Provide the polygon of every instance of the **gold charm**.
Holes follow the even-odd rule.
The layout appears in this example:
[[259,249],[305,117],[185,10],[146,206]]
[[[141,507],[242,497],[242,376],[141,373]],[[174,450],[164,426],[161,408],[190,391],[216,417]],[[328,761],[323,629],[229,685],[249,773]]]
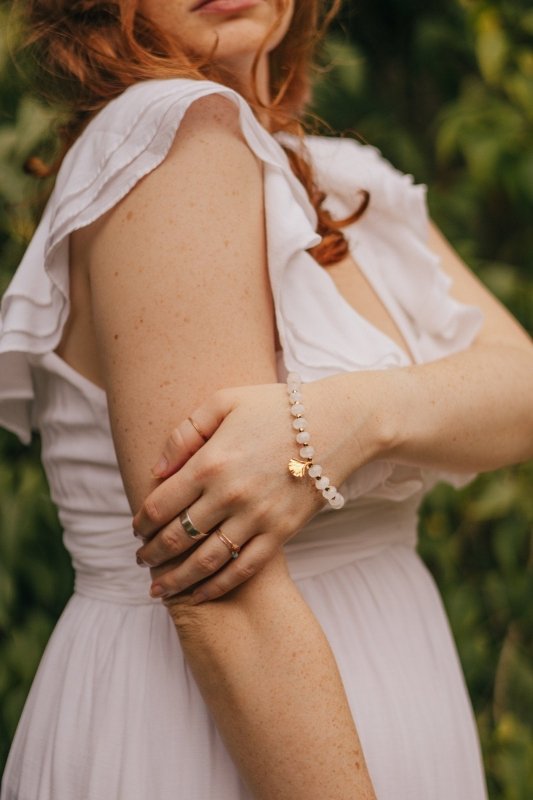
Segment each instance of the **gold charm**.
[[312,465],[312,461],[302,461],[292,458],[288,464],[288,468],[291,474],[296,477],[300,478],[305,476],[306,470]]

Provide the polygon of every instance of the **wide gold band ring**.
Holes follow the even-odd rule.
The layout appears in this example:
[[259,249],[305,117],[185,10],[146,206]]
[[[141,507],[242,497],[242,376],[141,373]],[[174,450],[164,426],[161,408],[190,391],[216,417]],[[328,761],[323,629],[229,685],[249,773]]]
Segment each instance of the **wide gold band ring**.
[[199,531],[194,525],[189,515],[188,509],[185,509],[179,516],[179,520],[184,530],[189,537],[194,540],[208,536],[209,534]]

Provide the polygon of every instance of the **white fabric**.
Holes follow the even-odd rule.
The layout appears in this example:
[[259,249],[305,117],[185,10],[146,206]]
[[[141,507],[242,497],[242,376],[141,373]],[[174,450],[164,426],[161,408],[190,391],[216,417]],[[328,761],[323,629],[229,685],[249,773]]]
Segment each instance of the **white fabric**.
[[[341,297],[329,275],[305,251],[317,243],[316,216],[279,143],[259,125],[245,101],[233,91],[206,81],[168,80],[139,83],[106,106],[92,121],[68,153],[38,229],[3,300],[0,339],[0,423],[28,441],[33,427],[41,432],[43,461],[76,572],[75,592],[49,641],[17,731],[2,784],[1,800],[168,800],[244,800],[248,798],[190,675],[166,609],[148,597],[148,575],[135,564],[131,520],[111,438],[105,393],[71,368],[54,353],[69,313],[68,236],[108,210],[164,159],[186,109],[196,99],[217,91],[237,104],[244,138],[264,165],[268,261],[282,351],[278,355],[279,379],[294,369],[307,381],[344,371],[391,368],[411,363],[405,351],[367,322]],[[290,570],[333,646],[380,800],[482,800],[486,797],[473,718],[450,632],[434,583],[415,552],[417,509],[424,490],[442,476],[460,485],[466,476],[444,476],[378,461],[354,474],[340,489],[349,501],[341,512],[324,509],[285,547]],[[372,204],[362,220],[347,230],[352,252],[398,325],[417,364],[468,348],[482,323],[480,311],[457,303],[448,295],[449,283],[426,244],[427,224],[424,190],[386,163],[375,150],[350,141],[307,138],[318,180],[333,211],[351,211],[359,188],[369,189]],[[293,139],[277,137],[293,147]]]

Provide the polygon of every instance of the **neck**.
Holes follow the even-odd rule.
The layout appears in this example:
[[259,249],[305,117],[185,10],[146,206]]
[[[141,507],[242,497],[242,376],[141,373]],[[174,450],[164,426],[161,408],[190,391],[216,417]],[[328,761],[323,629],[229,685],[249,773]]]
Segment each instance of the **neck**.
[[[242,95],[249,100],[256,99],[262,104],[268,106],[271,100],[270,89],[270,80],[268,55],[264,54],[261,58],[257,66],[256,75],[256,79],[252,87],[252,69],[253,61],[248,59],[239,64],[231,63],[231,70],[237,80],[237,84]],[[262,125],[268,129],[270,126],[270,119],[268,114],[259,110],[257,116]]]

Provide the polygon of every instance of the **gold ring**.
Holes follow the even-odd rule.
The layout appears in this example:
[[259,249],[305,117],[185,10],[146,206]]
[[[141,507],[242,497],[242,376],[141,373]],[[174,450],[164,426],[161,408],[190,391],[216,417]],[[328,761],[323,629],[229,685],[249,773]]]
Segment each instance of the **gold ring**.
[[229,549],[232,559],[236,559],[238,557],[241,550],[241,546],[234,543],[222,532],[220,528],[218,528],[214,531],[222,543]]
[[202,439],[206,442],[208,441],[208,437],[205,436],[195,421],[189,416],[187,418],[193,426]]
[[179,516],[179,520],[184,530],[188,536],[192,539],[196,539],[205,537],[209,535],[198,530],[193,524],[188,512],[188,509],[185,509]]

